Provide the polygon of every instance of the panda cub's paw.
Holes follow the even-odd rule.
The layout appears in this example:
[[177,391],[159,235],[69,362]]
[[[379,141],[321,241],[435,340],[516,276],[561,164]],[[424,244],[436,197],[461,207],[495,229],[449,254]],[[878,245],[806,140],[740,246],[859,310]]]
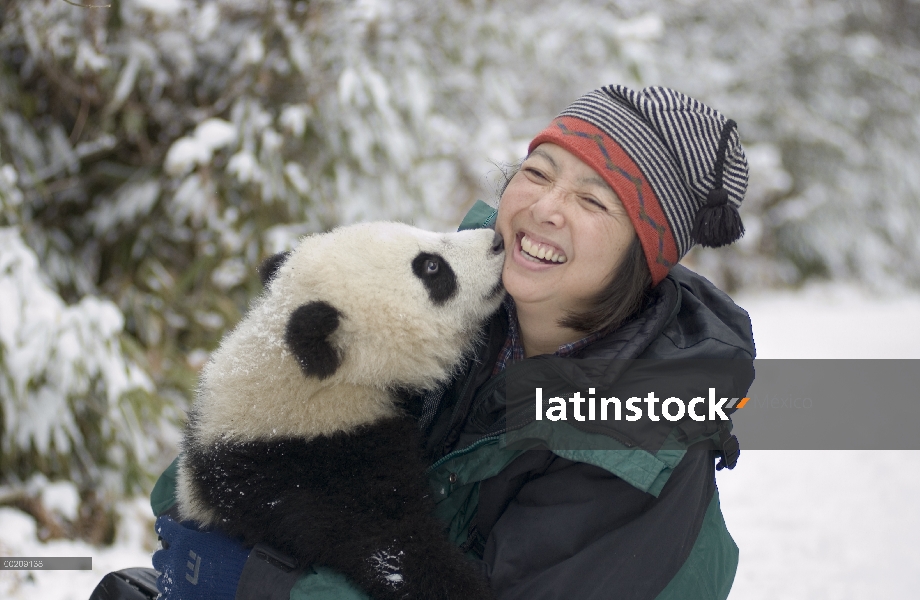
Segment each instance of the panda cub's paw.
[[383,585],[391,588],[395,591],[398,591],[404,587],[405,581],[402,572],[402,560],[405,555],[403,551],[388,550],[379,550],[371,555],[367,560],[371,569],[375,574],[378,581]]
[[409,544],[404,551],[390,547],[372,552],[364,562],[364,572],[355,575],[374,600],[490,600],[494,598],[488,583],[471,562],[445,540],[444,543],[426,543],[422,545]]

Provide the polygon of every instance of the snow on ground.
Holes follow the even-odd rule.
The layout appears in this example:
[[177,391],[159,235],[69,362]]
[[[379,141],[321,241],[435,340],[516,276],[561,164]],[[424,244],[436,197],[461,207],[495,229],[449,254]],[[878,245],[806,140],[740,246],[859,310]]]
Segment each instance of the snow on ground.
[[834,285],[815,285],[798,292],[777,292],[737,296],[734,300],[751,314],[758,358],[808,359],[813,358],[842,359],[903,358],[920,359],[920,294],[909,292],[879,296],[862,289],[838,284]]
[[872,451],[743,451],[734,472],[721,471],[717,477],[725,521],[741,552],[739,568],[729,600],[842,600],[847,599],[916,598],[920,582],[920,549],[915,541],[920,535],[920,512],[916,508],[916,499],[920,493],[920,452]]
[[0,597],[4,600],[87,600],[102,577],[109,572],[134,566],[150,566],[150,559],[156,539],[153,533],[153,522],[149,502],[145,497],[119,505],[120,524],[115,544],[108,547],[95,547],[83,542],[58,540],[42,543],[37,540],[35,520],[14,508],[0,507],[0,557],[92,557],[92,571],[0,571]]
[[[830,452],[744,451],[735,470],[719,472],[718,481],[726,522],[741,550],[741,561],[730,600],[830,600],[915,597],[920,585],[920,511],[916,510],[915,499],[920,496],[920,451]],[[737,297],[737,301],[751,313],[760,358],[920,358],[920,295],[908,294],[878,298],[860,290],[843,286],[818,286],[794,293],[771,292]],[[98,581],[109,571],[135,566],[148,566],[154,540],[147,501],[142,499],[121,506],[123,524],[116,545],[98,549],[79,542],[36,542],[34,521],[14,509],[0,508],[0,556],[93,556],[92,572],[37,571],[29,572],[0,571],[0,599],[86,600]]]

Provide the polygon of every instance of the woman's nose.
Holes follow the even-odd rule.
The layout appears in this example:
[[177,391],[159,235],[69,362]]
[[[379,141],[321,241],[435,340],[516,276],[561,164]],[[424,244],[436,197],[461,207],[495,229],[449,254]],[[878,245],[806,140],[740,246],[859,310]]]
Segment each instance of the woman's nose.
[[562,213],[565,202],[565,191],[556,186],[544,192],[531,206],[532,213],[537,220],[541,222],[549,222],[558,225],[562,223],[564,219]]

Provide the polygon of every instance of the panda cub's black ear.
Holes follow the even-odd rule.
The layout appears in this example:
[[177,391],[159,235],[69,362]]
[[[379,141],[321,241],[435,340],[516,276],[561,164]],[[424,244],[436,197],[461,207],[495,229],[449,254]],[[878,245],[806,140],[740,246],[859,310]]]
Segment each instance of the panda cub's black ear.
[[276,275],[277,271],[290,255],[292,251],[286,251],[284,252],[277,253],[265,259],[258,268],[258,270],[263,288],[267,287],[269,283],[274,277]]
[[342,357],[327,338],[338,328],[341,313],[326,301],[314,301],[302,305],[295,309],[289,318],[285,333],[285,341],[306,376],[324,379],[334,374],[342,362]]

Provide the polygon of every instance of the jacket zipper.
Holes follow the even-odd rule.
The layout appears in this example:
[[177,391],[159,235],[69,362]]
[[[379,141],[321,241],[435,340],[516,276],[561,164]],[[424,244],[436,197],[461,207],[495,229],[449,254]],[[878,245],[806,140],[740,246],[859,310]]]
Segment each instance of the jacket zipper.
[[504,432],[500,432],[477,440],[465,448],[451,452],[437,461],[426,470],[426,474],[429,474],[434,471],[445,463],[454,458],[470,452],[491,441],[497,441]]

